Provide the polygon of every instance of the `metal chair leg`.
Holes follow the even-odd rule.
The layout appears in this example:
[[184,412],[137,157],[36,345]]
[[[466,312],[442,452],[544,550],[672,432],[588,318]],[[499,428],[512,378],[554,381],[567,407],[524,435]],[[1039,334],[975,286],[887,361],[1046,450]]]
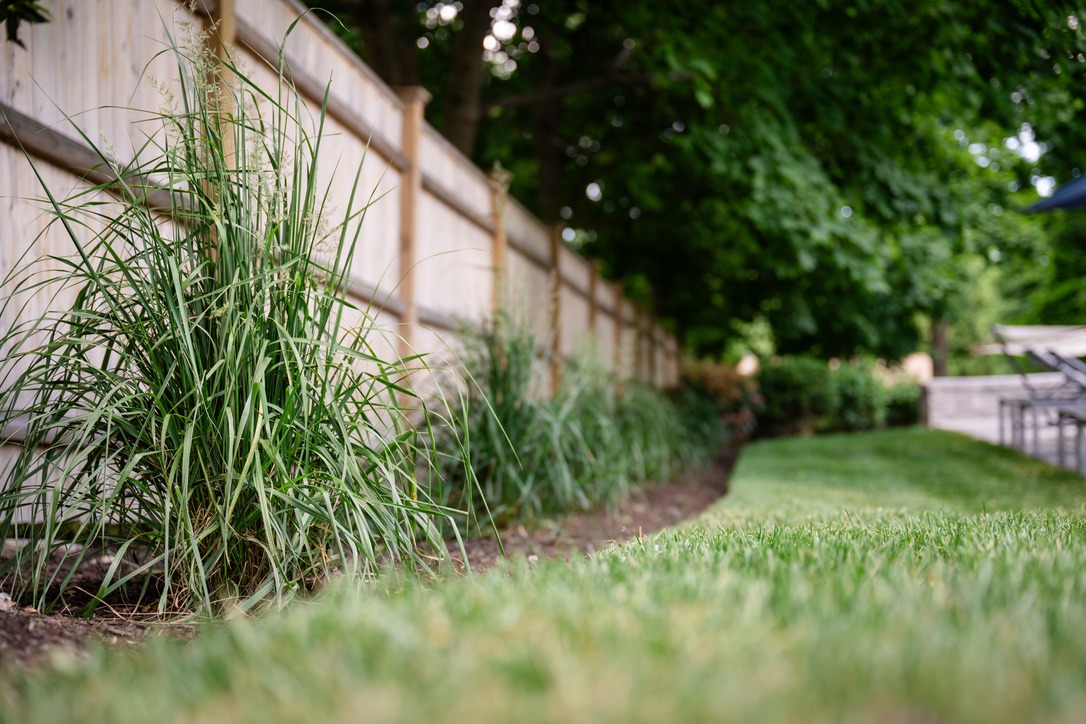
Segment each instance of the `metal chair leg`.
[[1004,422],[1006,402],[1005,400],[1000,400],[998,406],[999,442],[1000,446],[1005,446]]
[[1040,451],[1039,440],[1039,430],[1040,424],[1039,415],[1036,407],[1032,407],[1033,419],[1033,456],[1039,456]]
[[1081,474],[1086,474],[1084,471],[1083,460],[1083,452],[1082,448],[1083,442],[1083,437],[1084,423],[1080,420],[1076,420],[1076,470]]
[[1066,417],[1062,412],[1058,413],[1056,429],[1057,433],[1057,456],[1058,464],[1061,468],[1065,466],[1065,452],[1064,429],[1064,424]]

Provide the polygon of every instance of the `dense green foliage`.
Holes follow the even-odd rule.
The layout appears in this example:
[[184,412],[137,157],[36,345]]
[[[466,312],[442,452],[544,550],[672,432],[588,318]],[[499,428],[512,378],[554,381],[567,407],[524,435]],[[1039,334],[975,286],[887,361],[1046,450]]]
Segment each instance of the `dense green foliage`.
[[909,381],[903,381],[888,387],[885,392],[886,412],[885,410],[886,426],[893,427],[913,425],[920,423],[920,413],[921,389],[919,384]]
[[0,5],[0,20],[5,28],[6,40],[24,48],[26,47],[19,38],[19,31],[21,23],[41,23],[48,22],[51,18],[49,11],[39,2],[35,0],[1,0]]
[[[270,97],[238,74],[239,88],[225,82],[237,69],[219,66],[199,36],[174,52],[181,86],[174,105],[157,118],[160,127],[119,180],[59,201],[47,187],[49,210],[75,251],[18,269],[4,315],[13,319],[30,293],[73,291],[74,305],[24,320],[0,336],[5,356],[0,397],[0,430],[24,430],[22,452],[4,471],[0,491],[0,542],[25,539],[2,572],[6,588],[22,602],[45,611],[71,583],[71,571],[84,558],[116,553],[95,600],[125,586],[161,612],[215,614],[235,605],[280,604],[315,580],[339,573],[366,575],[393,564],[428,571],[435,559],[420,552],[420,543],[446,556],[434,510],[415,485],[425,425],[408,425],[398,384],[414,361],[383,360],[374,350],[375,323],[343,296],[366,204],[357,197],[358,174],[338,182],[355,185],[340,218],[327,218],[327,190],[318,183],[324,116],[306,126],[299,99],[282,75],[278,97]],[[167,198],[174,223],[167,223],[146,201]],[[107,165],[109,152],[85,137]]]
[[[394,82],[421,82],[434,92],[429,118],[452,135],[468,90],[479,96],[467,123],[478,123],[473,157],[485,168],[497,161],[514,172],[513,192],[547,220],[565,219],[575,232],[573,242],[673,320],[697,350],[716,352],[757,320],[769,323],[779,352],[844,357],[864,350],[892,358],[916,350],[924,319],[970,320],[974,283],[995,268],[1004,297],[1026,277],[1046,288],[1059,283],[1037,274],[1051,260],[1044,221],[1017,213],[1035,198],[1033,180],[1050,173],[1060,182],[1075,174],[1086,137],[1078,91],[1086,68],[1082,8],[1073,2],[1036,3],[1029,0],[887,3],[772,2],[750,3],[686,2],[663,9],[658,3],[568,0],[539,3],[463,2],[459,14],[432,0],[385,9],[397,37],[382,38],[381,24],[364,22],[386,4],[371,1],[323,0],[315,3],[344,15],[344,35],[376,68],[411,68]],[[462,75],[460,38],[479,31],[475,7],[495,7],[478,89]],[[1042,145],[1040,161],[1011,148],[1026,123]],[[385,39],[400,42],[394,54]]]
[[1049,245],[1045,251],[1043,264],[1036,273],[1018,281],[1016,292],[1023,295],[1028,301],[1026,308],[1017,315],[1016,321],[1043,324],[1081,324],[1086,317],[1086,256],[1082,252],[1086,244],[1086,222],[1080,210],[1066,212],[1051,222],[1052,232]]
[[833,372],[832,378],[834,402],[834,412],[829,426],[830,430],[851,431],[875,430],[886,425],[887,413],[886,387],[873,376],[871,370],[864,364],[843,364]]
[[812,432],[816,421],[831,414],[836,407],[832,380],[829,368],[825,362],[813,358],[796,356],[773,359],[762,365],[758,375],[758,382],[764,404],[758,411],[759,431],[763,434],[788,434]]
[[270,621],[235,621],[201,632],[193,642],[151,641],[143,651],[96,651],[88,663],[66,663],[42,676],[14,675],[0,690],[0,720],[13,722],[190,720],[353,721],[589,722],[731,721],[786,722],[956,721],[969,722],[1075,721],[1086,706],[1086,485],[1081,478],[1004,450],[944,432],[913,431],[759,442],[746,449],[733,478],[731,495],[693,525],[612,549],[589,560],[545,564],[439,585],[389,584],[377,595],[345,589]]
[[757,377],[761,397],[758,409],[758,431],[763,436],[875,430],[890,425],[909,425],[918,422],[920,390],[915,381],[903,380],[890,383],[875,373],[873,366],[863,361],[845,362],[832,367],[822,360],[800,356],[774,358],[764,363]]
[[[565,364],[558,389],[551,398],[540,393],[540,372],[547,365],[536,356],[537,342],[525,326],[502,314],[493,324],[465,332],[464,375],[467,385],[453,433],[463,426],[468,468],[461,468],[456,458],[450,458],[451,468],[443,471],[433,493],[449,508],[467,514],[461,521],[469,531],[563,510],[587,508],[616,501],[626,494],[632,485],[669,479],[682,469],[703,461],[718,452],[726,441],[726,430],[715,409],[704,409],[688,398],[678,405],[658,391],[630,380],[618,389],[607,371],[589,357]],[[434,442],[438,449],[454,447],[441,433]]]

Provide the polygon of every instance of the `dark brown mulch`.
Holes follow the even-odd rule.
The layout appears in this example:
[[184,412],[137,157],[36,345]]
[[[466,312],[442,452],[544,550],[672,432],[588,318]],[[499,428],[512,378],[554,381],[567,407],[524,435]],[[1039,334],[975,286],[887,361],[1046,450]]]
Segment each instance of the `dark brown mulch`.
[[[703,473],[670,483],[648,486],[637,490],[624,502],[613,509],[581,512],[539,522],[530,529],[520,527],[500,533],[505,555],[511,560],[525,558],[530,562],[543,558],[589,555],[613,543],[629,540],[678,523],[700,513],[725,493],[738,451],[728,451]],[[68,612],[43,615],[30,608],[16,606],[0,597],[0,671],[37,666],[59,651],[81,656],[94,642],[101,641],[120,646],[137,644],[144,637],[162,632],[173,635],[191,635],[192,626],[149,625],[123,612],[101,607],[91,619],[76,618]],[[503,558],[496,538],[468,540],[465,545],[472,572],[479,573],[492,567]],[[462,557],[458,552],[453,555],[458,569],[465,570]]]
[[[496,538],[465,540],[465,548],[470,569],[475,573],[483,572],[503,560],[502,549],[509,560],[524,558],[531,562],[543,558],[561,557],[568,560],[575,555],[589,555],[615,542],[626,541],[681,522],[700,513],[727,492],[728,483],[738,452],[731,449],[718,458],[711,467],[699,474],[669,483],[648,486],[635,490],[627,500],[613,509],[572,513],[555,519],[539,521],[529,529],[523,526],[500,532],[501,547]],[[453,557],[458,569],[464,570],[463,557],[452,544]]]
[[24,668],[38,664],[46,660],[49,656],[64,653],[75,655],[82,655],[94,641],[101,641],[118,645],[132,645],[138,643],[150,630],[146,625],[116,616],[100,616],[88,620],[61,614],[43,615],[30,608],[14,608],[0,611],[0,673],[17,667]]

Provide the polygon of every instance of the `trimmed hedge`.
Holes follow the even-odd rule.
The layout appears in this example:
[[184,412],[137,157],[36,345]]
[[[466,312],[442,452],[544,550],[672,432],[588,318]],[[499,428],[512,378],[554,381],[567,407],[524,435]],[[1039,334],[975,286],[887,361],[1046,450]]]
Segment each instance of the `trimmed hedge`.
[[861,431],[886,427],[916,424],[919,418],[920,387],[913,381],[900,382],[889,387],[875,375],[872,365],[864,362],[844,363],[834,369],[825,361],[803,356],[780,357],[764,363],[758,377],[762,400],[758,413],[758,428],[760,436],[808,435],[820,432]]
[[766,435],[813,434],[817,422],[833,413],[836,406],[836,396],[830,369],[825,362],[811,357],[796,356],[778,358],[762,364],[758,377],[762,400],[758,413],[759,434]]

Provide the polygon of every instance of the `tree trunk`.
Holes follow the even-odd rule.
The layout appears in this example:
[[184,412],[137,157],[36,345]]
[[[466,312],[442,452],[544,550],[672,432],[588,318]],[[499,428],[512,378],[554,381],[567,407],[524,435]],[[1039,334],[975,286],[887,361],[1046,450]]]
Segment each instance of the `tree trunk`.
[[948,361],[949,351],[947,334],[949,329],[946,319],[938,318],[932,320],[932,331],[931,344],[933,363],[933,376],[938,377],[948,376]]
[[[547,222],[555,222],[559,217],[558,212],[561,200],[561,171],[562,157],[560,153],[559,130],[561,106],[562,100],[558,97],[551,97],[539,103],[536,110],[534,133],[535,137],[537,168],[537,197],[541,219]],[[540,52],[541,60],[545,67],[545,81],[544,88],[555,88],[558,84],[559,64],[544,44]]]
[[420,84],[416,42],[419,32],[417,19],[413,5],[395,0],[338,0],[326,4],[329,10],[338,15],[359,34],[363,44],[362,57],[371,68],[390,86],[412,86]]
[[486,0],[464,0],[460,15],[463,25],[458,31],[448,78],[449,84],[444,102],[442,132],[445,137],[468,157],[472,157],[481,114],[481,94],[484,70],[483,41],[491,26],[490,10],[493,3]]

